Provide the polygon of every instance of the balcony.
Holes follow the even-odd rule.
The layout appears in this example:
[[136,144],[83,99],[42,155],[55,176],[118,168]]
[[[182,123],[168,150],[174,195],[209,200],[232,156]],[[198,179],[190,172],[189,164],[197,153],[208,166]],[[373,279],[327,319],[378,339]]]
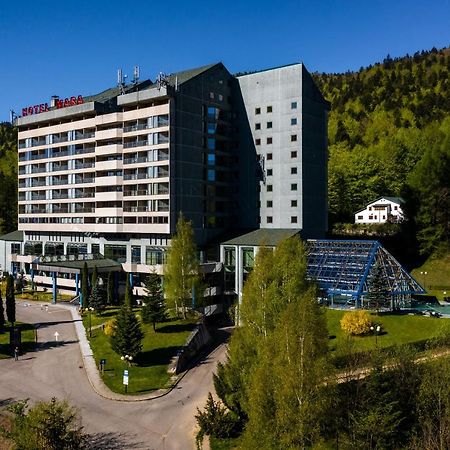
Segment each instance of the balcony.
[[95,196],[95,192],[93,191],[88,191],[80,192],[76,191],[74,197],[75,198],[92,198]]
[[[46,198],[45,194],[35,194],[33,195],[32,193],[30,200],[32,201],[41,200],[45,200]],[[25,200],[24,198],[23,200]]]
[[144,163],[149,162],[149,161],[148,157],[138,157],[134,158],[128,158],[124,159],[123,163],[126,164],[131,164]]
[[58,193],[54,191],[52,193],[52,199],[67,199],[69,198],[68,193]]
[[79,149],[74,148],[71,152],[72,155],[77,155],[89,153],[94,153],[95,151],[95,147],[93,146],[91,147],[87,147]]
[[95,134],[96,140],[116,139],[122,137],[122,129],[120,128],[111,128],[113,129],[103,130],[97,130]]
[[50,157],[51,158],[55,158],[68,156],[70,154],[68,150],[62,150],[64,151],[55,152],[51,152]]
[[95,163],[93,162],[88,162],[84,163],[76,163],[74,169],[75,170],[77,170],[89,168],[93,168],[95,167]]
[[124,212],[149,212],[150,210],[151,209],[147,206],[124,206],[123,209]]
[[59,165],[53,164],[52,168],[52,172],[62,171],[66,171],[68,170],[68,166],[67,164],[63,164]]
[[149,191],[147,190],[131,190],[127,191],[124,191],[123,194],[125,196],[145,196],[149,195]]
[[124,127],[123,130],[125,132],[130,132],[137,131],[141,130],[148,129],[148,125],[146,124],[136,124],[138,125],[133,125]]
[[95,179],[94,177],[85,177],[83,178],[75,178],[75,183],[73,184],[79,184],[92,183],[96,180]]
[[74,140],[88,139],[91,138],[95,137],[95,132],[88,132],[82,133],[76,132]]
[[33,139],[31,145],[31,147],[46,145],[46,140],[45,138],[43,139]]
[[55,135],[52,136],[52,142],[53,144],[57,143],[66,142],[68,141],[68,137],[67,134],[61,136]]
[[62,178],[64,179],[51,179],[51,181],[50,185],[64,185],[68,184],[68,179],[66,178]]
[[118,160],[114,159],[115,160],[98,161],[96,162],[95,167],[97,171],[105,171],[118,170],[122,169],[122,159]]
[[45,167],[33,168],[32,166],[31,173],[32,174],[37,174],[46,172],[46,168]]
[[131,148],[145,146],[149,145],[149,142],[146,140],[137,140],[135,141],[124,142],[123,144],[123,148]]
[[[31,187],[45,186],[46,184],[45,180],[35,180],[29,183],[29,187]],[[19,185],[19,187],[23,187],[24,186]],[[24,187],[28,187],[28,186],[25,185]]]
[[151,179],[152,177],[145,173],[141,173],[135,174],[135,173],[133,174],[125,174],[123,178],[125,180],[132,180],[147,179]]

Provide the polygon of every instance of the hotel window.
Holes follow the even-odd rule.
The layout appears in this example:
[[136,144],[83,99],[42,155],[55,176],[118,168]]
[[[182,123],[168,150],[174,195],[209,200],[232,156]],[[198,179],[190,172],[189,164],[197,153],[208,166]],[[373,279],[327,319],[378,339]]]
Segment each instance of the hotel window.
[[223,101],[223,95],[221,94],[218,95],[219,101]]
[[291,109],[297,109],[297,102],[291,102]]
[[292,185],[291,183],[291,191],[297,191],[297,184],[293,183]]
[[272,113],[272,106],[267,106],[267,113]]
[[291,167],[291,174],[297,174],[297,167]]
[[291,223],[297,223],[297,216],[291,216]]
[[297,158],[297,151],[291,151],[291,158]]
[[267,201],[266,205],[269,209],[270,208],[273,206],[273,202],[274,201],[271,200]]
[[272,160],[273,158],[273,154],[271,153],[267,153],[267,160]]
[[273,190],[273,186],[271,185],[267,185],[267,192],[272,192]]
[[131,246],[131,263],[137,264],[141,264],[141,247],[139,246]]
[[273,223],[273,219],[272,216],[267,216],[267,223]]
[[255,108],[255,115],[259,115],[261,112],[261,108]]
[[272,122],[267,122],[267,128],[270,129],[272,128]]
[[261,128],[261,124],[259,123],[255,123],[255,130],[260,130]]
[[297,135],[291,135],[291,142],[296,142],[297,140]]
[[211,92],[209,94],[210,99],[214,99],[214,94],[215,93]]
[[291,125],[297,125],[297,118],[291,118]]
[[270,145],[270,143],[271,145],[273,141],[272,137],[268,137],[266,141],[266,143]]
[[273,169],[267,169],[267,176],[272,176],[273,174]]
[[260,144],[261,146],[261,139],[259,138],[255,140],[255,145],[259,146]]
[[291,200],[291,207],[297,207],[297,200]]
[[149,265],[159,265],[164,263],[165,261],[165,252],[161,250],[150,247],[146,247],[146,264]]

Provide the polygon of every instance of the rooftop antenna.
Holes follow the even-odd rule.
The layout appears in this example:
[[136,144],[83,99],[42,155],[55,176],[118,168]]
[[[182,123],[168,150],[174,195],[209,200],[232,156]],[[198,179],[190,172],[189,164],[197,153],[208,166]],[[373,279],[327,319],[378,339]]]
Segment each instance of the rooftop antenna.
[[137,84],[138,81],[140,76],[140,68],[137,64],[135,67],[134,65],[133,76],[132,83],[135,84]]
[[162,72],[161,71],[157,77],[157,87],[159,91],[162,87],[165,87],[169,85],[169,81],[167,75]]
[[12,125],[14,122],[18,117],[16,113],[11,109],[10,112],[10,121]]
[[121,94],[121,95],[125,94],[125,78],[128,76],[124,75],[123,74],[122,70],[120,67],[117,72],[117,86],[119,87]]

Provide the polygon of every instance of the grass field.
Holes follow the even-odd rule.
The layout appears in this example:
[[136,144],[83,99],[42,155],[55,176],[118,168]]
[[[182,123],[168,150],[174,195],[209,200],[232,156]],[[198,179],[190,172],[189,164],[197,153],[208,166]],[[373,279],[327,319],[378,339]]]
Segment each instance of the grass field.
[[[35,342],[35,333],[34,326],[30,324],[15,323],[22,328],[22,352],[30,351],[34,348]],[[9,358],[14,354],[10,347],[9,342],[9,324],[6,325],[4,333],[0,333],[0,359]]]
[[327,309],[326,314],[329,334],[336,337],[330,340],[330,350],[339,353],[344,352],[349,340],[351,340],[355,351],[367,351],[377,348],[382,348],[428,340],[440,335],[446,330],[450,330],[450,319],[439,318],[439,319],[427,317],[406,315],[372,315],[373,322],[380,325],[382,330],[376,339],[374,335],[369,335],[361,337],[350,337],[341,330],[340,321],[345,312],[331,309]]
[[[432,295],[436,295],[439,300],[442,300],[444,296],[450,296],[450,254],[438,257],[431,257],[421,266],[411,271],[411,273],[416,280],[427,289],[428,293]],[[427,274],[421,273],[422,272],[427,272]],[[447,292],[445,295],[443,291]]]
[[[123,393],[123,370],[128,368],[129,376],[128,394],[137,394],[162,388],[168,386],[170,379],[167,369],[171,359],[185,342],[195,326],[196,320],[175,320],[158,324],[156,334],[151,325],[142,325],[145,336],[143,342],[143,350],[132,366],[128,367],[120,360],[120,356],[113,352],[110,346],[110,338],[104,334],[101,328],[93,329],[90,341],[96,362],[99,364],[101,359],[106,359],[105,371],[102,377],[105,383],[112,391]],[[92,315],[92,326],[100,324],[114,316],[116,310],[109,310],[101,316]],[[88,332],[88,318],[84,316],[83,321]]]

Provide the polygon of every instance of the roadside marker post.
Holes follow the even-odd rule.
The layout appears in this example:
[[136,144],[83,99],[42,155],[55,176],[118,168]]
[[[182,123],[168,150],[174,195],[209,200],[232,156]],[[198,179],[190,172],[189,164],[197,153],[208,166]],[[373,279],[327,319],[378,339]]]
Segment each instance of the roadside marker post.
[[124,370],[123,375],[123,383],[125,391],[125,393],[127,393],[127,389],[129,382],[129,377],[128,370]]

